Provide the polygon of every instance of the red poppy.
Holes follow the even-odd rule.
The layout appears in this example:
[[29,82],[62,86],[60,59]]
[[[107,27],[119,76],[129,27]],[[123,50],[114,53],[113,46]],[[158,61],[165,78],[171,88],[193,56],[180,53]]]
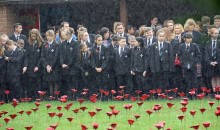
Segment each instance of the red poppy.
[[188,102],[190,100],[188,98],[184,98],[181,100],[186,101]]
[[71,123],[74,118],[72,117],[68,117],[67,120]]
[[195,95],[195,90],[194,92],[193,90],[188,93],[191,95]]
[[51,104],[47,104],[45,105],[48,111],[49,108],[51,108]]
[[190,113],[193,117],[195,116],[196,112],[195,110],[191,110]]
[[73,104],[74,103],[70,103],[65,106],[67,106],[71,107]]
[[6,123],[7,125],[10,120],[10,118],[4,118],[5,123]]
[[132,97],[131,95],[130,99],[133,103],[135,101],[139,98],[135,97]]
[[90,111],[88,112],[91,118],[96,115],[96,112],[92,111]]
[[55,130],[57,128],[58,124],[51,124],[50,127],[54,129],[52,130]]
[[31,109],[35,112],[40,109],[38,108],[33,108]]
[[108,112],[106,113],[108,117],[109,115],[109,119],[111,117],[113,113],[111,112]]
[[132,107],[132,105],[131,104],[127,104],[123,106],[126,110],[129,109],[129,111]]
[[15,108],[18,104],[19,106],[18,102],[12,102],[12,106]]
[[17,112],[22,115],[24,113],[23,109],[22,111]]
[[112,110],[114,110],[115,106],[113,105],[112,105],[108,107]]
[[10,93],[10,90],[6,90],[3,92],[7,95],[11,94]]
[[104,93],[104,89],[99,89],[100,94],[101,93]]
[[178,88],[176,88],[172,89],[173,92],[176,93],[178,92]]
[[119,90],[118,93],[122,95],[124,94],[124,90],[122,89],[123,90]]
[[0,106],[4,104],[6,102],[0,101]]
[[71,89],[72,93],[76,93],[77,91],[77,89]]
[[115,100],[119,101],[123,99],[123,96],[117,96],[116,95]]
[[212,123],[208,122],[203,122],[203,125],[206,129],[211,126],[209,125]]
[[47,93],[44,91],[38,91],[38,94],[41,96],[43,96]]
[[130,126],[134,124],[132,123],[136,122],[132,119],[129,119],[128,122]]
[[6,128],[6,130],[14,130],[14,128],[10,127],[12,128]]
[[171,103],[167,103],[167,105],[169,108],[173,108],[171,107],[175,104]]
[[55,100],[55,97],[51,96],[48,98],[51,100]]
[[200,125],[198,124],[196,125],[194,125],[189,128],[193,128],[194,130],[198,130]]
[[153,112],[150,110],[146,110],[146,113],[150,116]]
[[28,116],[33,112],[30,111],[26,111],[26,113]]
[[200,111],[202,114],[207,110],[205,108],[201,108]]
[[116,92],[115,90],[111,90],[111,94],[113,95],[117,93]]
[[184,114],[187,110],[187,107],[184,107],[180,108],[180,109]]
[[178,115],[178,119],[181,120],[181,123],[184,117],[184,115],[180,115],[179,117]]
[[136,90],[135,93],[139,95],[142,91],[140,90]]
[[57,110],[60,111],[62,110],[62,106],[57,106]]
[[58,117],[59,117],[59,120],[63,115],[63,113],[59,113],[55,115]]
[[220,117],[220,110],[216,110],[218,111],[215,111],[215,115],[217,116],[217,119],[219,115]]
[[199,94],[197,96],[198,99],[204,99],[202,98],[206,95],[203,93]]
[[216,110],[220,110],[220,106],[215,107],[218,109]]
[[34,127],[32,126],[25,126],[25,128],[26,130],[30,130]]
[[110,125],[114,130],[117,126],[117,123],[111,123]]
[[35,104],[38,108],[40,105],[40,103],[39,102],[35,102]]
[[98,129],[99,124],[97,123],[92,123],[92,125],[94,130]]
[[169,100],[173,100],[175,98],[173,97],[168,97]]
[[126,99],[128,99],[130,96],[130,94],[125,94],[124,97]]
[[180,97],[186,96],[185,95],[185,93],[183,92],[179,92],[181,93],[178,93]]
[[151,96],[147,94],[143,94],[140,98],[141,101],[143,101],[150,97]]
[[174,65],[179,66],[181,65],[181,62],[178,56],[176,55],[174,63]]
[[64,108],[68,111],[70,108],[70,106],[66,105]]
[[104,95],[107,96],[109,95],[109,91],[104,91]]
[[216,100],[220,101],[218,100],[220,100],[220,95],[215,94],[217,95],[215,95]]
[[199,88],[204,92],[202,93],[206,92],[207,88],[208,87],[203,87]]
[[74,109],[76,110],[72,110],[76,115],[79,111],[79,109]]
[[124,89],[126,87],[124,86],[119,86],[120,89]]
[[184,106],[186,106],[188,103],[188,101],[183,101],[185,100],[181,101],[181,105]]
[[100,112],[102,109],[103,108],[95,108],[97,112]]
[[165,122],[159,122],[158,124],[154,124],[154,125],[158,130],[164,127],[165,126]]
[[208,89],[207,88],[206,93],[211,93],[211,89]]
[[15,114],[13,114],[8,116],[12,117],[10,118],[13,119],[17,117],[17,115]]
[[143,102],[137,102],[137,103],[139,107],[143,105]]
[[55,112],[52,112],[48,113],[48,114],[52,119],[55,115]]
[[38,101],[38,102],[42,101],[42,98],[37,98],[36,101]]
[[208,102],[211,107],[216,103],[213,101],[214,102],[210,101]]
[[80,107],[80,109],[84,112],[87,108],[88,107]]
[[155,94],[156,92],[154,89],[152,90],[150,90],[149,93],[151,95]]
[[59,95],[60,93],[60,91],[55,91],[54,93],[55,95]]
[[77,99],[77,100],[80,104],[80,105],[86,100],[82,99]]
[[59,100],[60,102],[65,103],[67,102],[67,98],[62,98],[62,96]]
[[156,91],[157,93],[161,93],[162,91],[162,89],[158,89],[160,88],[156,89]]
[[171,90],[165,90],[165,93],[167,93],[171,92]]
[[159,104],[156,104],[157,105],[154,105],[153,109],[154,111],[158,111],[163,107]]
[[134,116],[137,122],[137,118],[138,119],[142,116],[138,114],[134,114]]
[[93,95],[89,97],[90,101],[90,102],[95,103],[97,100],[97,96],[95,95]]
[[81,124],[81,130],[87,130],[89,128],[85,125]]
[[158,95],[159,97],[164,99],[165,97],[166,99],[166,96],[163,92],[162,94],[158,93]]
[[215,92],[220,92],[220,86],[218,86],[214,88]]
[[118,110],[114,110],[116,109],[112,110],[112,114],[116,116],[115,117],[117,116],[120,111]]

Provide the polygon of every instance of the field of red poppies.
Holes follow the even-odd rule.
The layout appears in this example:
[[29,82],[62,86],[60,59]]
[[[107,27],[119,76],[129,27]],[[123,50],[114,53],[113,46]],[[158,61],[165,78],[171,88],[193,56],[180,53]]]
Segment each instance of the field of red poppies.
[[[188,130],[192,129],[206,130],[204,129],[213,130],[218,130],[220,127],[220,102],[219,104],[220,95],[216,94],[212,99],[207,88],[203,87],[200,94],[196,94],[195,90],[192,90],[188,93],[193,97],[190,100],[184,96],[187,94],[178,91],[178,89],[167,90],[163,91],[159,89],[150,91],[149,93],[145,93],[139,90],[135,91],[137,96],[132,96],[124,93],[123,88],[118,92],[113,90],[111,91],[100,90],[100,94],[87,95],[89,90],[85,88],[81,93],[82,97],[78,98],[74,97],[78,90],[72,89],[73,95],[69,97],[65,95],[61,96],[59,91],[55,92],[56,97],[50,97],[48,101],[45,98],[46,92],[42,91],[39,91],[40,98],[33,101],[29,98],[24,98],[19,100],[14,99],[8,103],[0,102],[0,129],[3,130],[75,130],[133,130],[155,130],[159,129],[168,130]],[[105,101],[99,101],[105,96],[109,98]],[[217,92],[220,88],[216,88]]]

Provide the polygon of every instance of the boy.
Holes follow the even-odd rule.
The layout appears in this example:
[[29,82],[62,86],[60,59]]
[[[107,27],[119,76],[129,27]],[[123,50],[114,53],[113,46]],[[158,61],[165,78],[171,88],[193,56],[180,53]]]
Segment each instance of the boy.
[[215,15],[214,18],[214,24],[216,28],[220,31],[220,15]]
[[21,33],[23,29],[22,30],[22,25],[19,23],[15,23],[14,26],[14,34],[10,35],[9,38],[10,39],[14,41],[15,42],[19,41],[17,40],[19,39],[23,39],[25,44],[27,43],[27,37],[25,35],[21,34]]
[[145,36],[144,41],[144,45],[147,49],[148,48],[154,43],[158,41],[157,40],[154,36],[154,32],[152,28],[150,27],[146,27],[146,29],[144,31],[144,36]]

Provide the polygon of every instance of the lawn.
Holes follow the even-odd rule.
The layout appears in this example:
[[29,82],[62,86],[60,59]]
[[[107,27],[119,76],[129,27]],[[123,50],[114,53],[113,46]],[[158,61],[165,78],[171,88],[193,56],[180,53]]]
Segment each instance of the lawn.
[[[89,130],[93,130],[94,123],[98,123],[98,130],[106,130],[107,128],[111,129],[111,124],[116,126],[115,130],[157,130],[156,125],[163,126],[165,130],[169,128],[173,130],[183,130],[194,129],[189,127],[196,125],[199,125],[199,130],[205,130],[205,127],[203,125],[204,122],[211,122],[210,127],[208,127],[208,130],[216,130],[220,129],[220,120],[215,114],[215,112],[220,105],[216,99],[208,97],[203,97],[205,98],[194,100],[190,100],[185,102],[182,98],[175,99],[170,100],[166,98],[152,99],[153,98],[143,101],[135,100],[103,101],[97,101],[93,103],[88,100],[76,100],[74,101],[70,100],[64,103],[59,101],[48,101],[24,102],[14,103],[14,108],[12,102],[6,104],[0,105],[0,111],[3,111],[0,118],[1,130],[5,130],[8,128],[13,128],[16,130],[23,130],[27,129],[26,126],[33,126],[32,130],[45,130],[52,125],[58,125],[56,130],[82,130],[81,125],[85,125]],[[134,121],[133,125],[129,125],[128,120]],[[10,115],[13,116],[13,114],[18,115],[13,119],[11,119]],[[6,118],[10,119],[7,124],[4,119],[8,119]],[[212,107],[210,106],[210,102],[214,103]],[[146,111],[154,113],[149,115]],[[27,115],[28,111],[31,111],[31,114]],[[183,117],[182,121],[179,119],[182,115]],[[108,116],[107,113],[110,115],[113,113],[112,116]],[[60,106],[61,110],[57,110]],[[83,113],[83,108],[86,108]],[[167,102],[170,106],[168,108]],[[89,115],[95,115],[92,117]],[[115,110],[111,110],[110,107],[113,109]],[[205,108],[203,110],[200,108]],[[71,122],[69,121],[73,118]],[[79,110],[77,114],[77,110]],[[24,111],[22,115],[22,111]],[[204,111],[202,115],[202,111]]]

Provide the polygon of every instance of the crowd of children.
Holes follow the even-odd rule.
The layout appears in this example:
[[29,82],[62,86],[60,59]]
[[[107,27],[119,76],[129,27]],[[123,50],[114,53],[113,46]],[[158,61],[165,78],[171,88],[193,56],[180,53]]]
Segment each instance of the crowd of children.
[[178,88],[180,92],[188,93],[191,89],[195,88],[199,90],[200,86],[206,86],[215,94],[215,87],[220,87],[220,65],[218,64],[220,59],[220,42],[219,38],[220,24],[220,15],[214,16],[214,24],[212,25],[208,16],[203,16],[200,21],[195,22],[193,19],[188,19],[184,26],[171,20],[166,20],[163,25],[159,24],[157,17],[152,18],[150,26],[142,25],[137,31],[133,26],[129,25],[126,29],[123,23],[119,22],[114,23],[113,33],[111,35],[108,28],[104,27],[96,34],[89,34],[87,29],[82,25],[78,25],[76,35],[74,29],[70,27],[68,22],[61,22],[61,28],[56,32],[50,29],[45,33],[45,37],[42,37],[38,29],[31,29],[28,36],[21,34],[22,30],[22,25],[17,22],[14,26],[14,32],[12,35],[0,34],[0,100],[5,100],[4,90],[11,90],[10,98],[18,98],[29,97],[34,99],[39,97],[37,92],[41,90],[47,91],[49,96],[54,96],[54,92],[59,90],[63,94],[71,94],[70,90],[74,88],[80,92],[85,88],[89,89],[90,94],[98,93],[102,90],[118,90],[120,86],[125,86],[125,93],[134,94],[134,90],[140,90],[146,93],[153,89],[162,89],[162,91]]

